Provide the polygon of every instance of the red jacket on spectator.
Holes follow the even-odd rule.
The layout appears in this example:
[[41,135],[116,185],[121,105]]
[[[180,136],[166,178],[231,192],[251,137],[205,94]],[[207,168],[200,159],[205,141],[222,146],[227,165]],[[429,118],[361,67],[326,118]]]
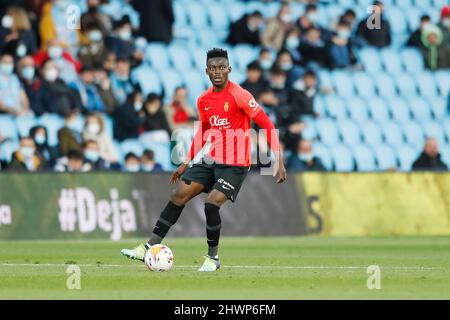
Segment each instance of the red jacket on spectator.
[[[33,59],[37,67],[39,68],[42,66],[43,62],[50,58],[49,57],[48,51],[41,50],[34,55],[33,54]],[[79,74],[82,66],[80,62],[74,58],[71,54],[65,51],[64,51],[62,55],[63,58],[67,61],[74,65],[75,69]]]

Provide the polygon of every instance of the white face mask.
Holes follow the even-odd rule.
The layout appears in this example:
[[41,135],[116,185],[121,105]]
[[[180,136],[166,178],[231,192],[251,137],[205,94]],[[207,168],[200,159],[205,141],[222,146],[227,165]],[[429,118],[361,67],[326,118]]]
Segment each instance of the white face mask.
[[30,147],[21,147],[20,150],[21,153],[26,160],[32,159],[32,158],[34,154],[34,149]]
[[49,82],[55,82],[58,77],[58,70],[55,68],[51,68],[46,71],[44,75],[45,80]]
[[98,42],[102,40],[102,35],[101,31],[97,30],[95,30],[90,32],[89,31],[88,38],[93,42]]
[[27,52],[27,50],[26,46],[22,43],[21,42],[17,48],[16,53],[18,57],[23,57],[25,56]]
[[294,36],[292,37],[293,36],[286,38],[286,46],[289,48],[294,49],[298,47],[300,43],[300,42],[298,38]]
[[135,102],[134,104],[134,108],[136,112],[140,112],[142,108],[143,104],[142,102]]
[[449,27],[450,25],[450,17],[446,17],[448,18],[444,18],[442,21],[442,25],[446,27]]
[[289,23],[291,22],[291,18],[292,18],[290,14],[286,13],[287,14],[282,14],[280,17],[283,22],[285,23]]
[[89,123],[87,126],[87,131],[92,134],[96,135],[100,133],[100,125],[97,123]]
[[14,20],[11,16],[7,15],[4,15],[1,22],[2,27],[6,28],[4,29],[8,29],[12,28],[13,24],[14,24]]
[[46,136],[42,134],[36,134],[34,138],[35,138],[35,140],[36,144],[41,145],[43,145],[46,141]]
[[299,153],[298,156],[301,161],[308,162],[312,160],[314,156],[313,155],[312,153]]
[[349,39],[351,34],[350,30],[344,29],[340,29],[342,30],[338,30],[337,33],[338,37],[342,39],[347,40]]
[[62,47],[56,45],[52,45],[54,46],[49,47],[48,52],[50,58],[53,59],[57,59],[61,57],[63,53],[63,51]]
[[0,63],[0,72],[6,75],[11,75],[13,72],[14,68],[14,64],[6,63]]
[[155,166],[154,164],[144,164],[143,163],[142,168],[144,172],[149,172],[153,171],[153,170]]
[[127,41],[131,39],[132,33],[130,29],[126,28],[127,29],[123,29],[118,32],[118,35],[120,39]]
[[139,172],[140,168],[139,164],[129,164],[127,165],[126,166],[126,171],[129,172]]
[[29,80],[33,79],[35,74],[35,68],[31,66],[26,66],[28,67],[24,67],[21,71],[21,75],[24,79]]

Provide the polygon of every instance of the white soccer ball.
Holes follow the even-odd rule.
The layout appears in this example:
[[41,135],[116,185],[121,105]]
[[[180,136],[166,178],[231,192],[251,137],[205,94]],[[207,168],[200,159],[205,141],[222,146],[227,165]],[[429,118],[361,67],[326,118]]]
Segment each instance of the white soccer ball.
[[144,259],[145,264],[150,271],[160,272],[163,271],[167,271],[171,269],[173,265],[174,259],[173,254],[169,247],[161,244],[157,244],[152,246],[145,254]]

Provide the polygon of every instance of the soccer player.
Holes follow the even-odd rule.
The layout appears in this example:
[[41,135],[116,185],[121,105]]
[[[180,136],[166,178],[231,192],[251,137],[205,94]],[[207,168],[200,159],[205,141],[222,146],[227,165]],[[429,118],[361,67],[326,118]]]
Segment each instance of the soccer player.
[[[241,186],[250,168],[250,133],[252,119],[260,128],[265,129],[267,140],[275,156],[274,173],[277,177],[277,183],[281,183],[286,180],[287,176],[277,134],[273,124],[250,93],[228,79],[229,74],[232,69],[229,64],[227,50],[215,48],[207,52],[206,71],[212,84],[198,99],[197,103],[200,119],[200,125],[195,135],[186,161],[173,172],[170,179],[171,184],[181,181],[171,196],[169,202],[163,210],[148,242],[133,249],[123,249],[120,253],[129,258],[143,261],[145,253],[152,245],[159,244],[166,235],[172,225],[176,223],[186,203],[204,191],[208,194],[205,201],[206,228],[208,252],[204,262],[198,271],[217,271],[220,267],[218,248],[221,227],[220,208],[227,200],[235,201]],[[211,149],[201,162],[189,166],[190,162],[204,146],[209,137],[211,141]]]

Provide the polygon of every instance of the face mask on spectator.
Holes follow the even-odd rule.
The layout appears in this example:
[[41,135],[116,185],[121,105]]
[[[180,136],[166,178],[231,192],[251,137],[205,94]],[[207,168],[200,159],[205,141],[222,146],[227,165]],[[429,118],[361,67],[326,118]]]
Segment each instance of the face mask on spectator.
[[94,42],[98,42],[102,40],[102,35],[101,31],[97,30],[92,30],[94,31],[89,32],[88,37],[90,41]]
[[345,29],[340,29],[342,30],[338,30],[337,34],[339,38],[346,40],[348,40],[349,39],[351,34],[350,31],[351,30]]
[[276,80],[271,82],[271,87],[275,89],[283,89],[285,86],[285,82],[284,80],[282,81]]
[[120,39],[127,41],[131,39],[132,33],[130,29],[126,28],[127,29],[123,29],[118,32],[118,35]]
[[289,49],[290,48],[294,49],[298,47],[300,42],[298,38],[294,36],[295,37],[288,37],[286,40],[286,45]]
[[31,147],[21,147],[20,150],[20,152],[25,159],[26,160],[32,159],[32,158],[34,154],[34,149]]
[[292,69],[293,65],[291,62],[284,62],[286,63],[281,63],[280,66],[283,71],[288,71]]
[[27,50],[26,46],[22,43],[20,43],[17,48],[16,53],[17,56],[20,57],[24,57],[26,55],[27,51]]
[[153,171],[155,165],[153,164],[146,164],[142,165],[142,168],[144,172],[149,172]]
[[55,2],[55,6],[59,7],[58,8],[62,10],[67,9],[65,8],[69,5],[70,1],[68,0],[58,0]]
[[143,104],[142,102],[135,102],[134,104],[134,108],[136,112],[137,112],[141,111]]
[[34,139],[36,143],[36,144],[40,145],[44,145],[46,141],[46,136],[42,134],[36,134],[34,138]]
[[6,75],[10,75],[12,74],[14,69],[14,65],[9,63],[0,63],[0,69],[1,73],[5,74]]
[[313,158],[313,154],[311,153],[299,153],[298,156],[301,161],[308,162],[312,160]]
[[29,80],[33,79],[35,74],[35,70],[34,67],[30,66],[26,67],[24,67],[21,71],[21,75],[24,79]]
[[291,15],[287,13],[286,14],[282,14],[280,17],[283,22],[286,23],[290,23],[291,21]]
[[4,27],[6,29],[10,29],[13,25],[14,24],[14,20],[11,16],[7,15],[4,15],[1,22],[2,27]]
[[262,60],[260,63],[260,64],[262,68],[262,69],[267,70],[271,67],[272,63],[272,61],[268,60]]
[[128,75],[123,75],[117,74],[117,79],[120,81],[128,81],[129,77]]
[[446,17],[448,18],[444,18],[442,21],[442,25],[446,27],[449,27],[450,25],[450,17]]
[[97,162],[99,158],[99,154],[98,151],[94,150],[86,150],[85,153],[85,158],[90,161],[93,162]]
[[126,171],[129,172],[137,172],[141,169],[140,168],[139,164],[130,164],[126,165]]
[[68,122],[66,126],[68,126],[66,127],[74,131],[78,131],[78,127],[75,121],[73,120],[69,122]]
[[308,20],[314,24],[317,24],[319,20],[319,15],[314,11],[307,14],[307,16]]
[[100,125],[97,123],[89,123],[87,126],[87,131],[92,134],[96,135],[100,133]]
[[58,70],[55,68],[51,68],[46,71],[44,75],[45,80],[47,80],[49,82],[54,82],[58,77]]
[[57,45],[52,45],[54,46],[49,47],[48,52],[50,58],[53,59],[58,59],[62,56],[63,52],[63,48]]

